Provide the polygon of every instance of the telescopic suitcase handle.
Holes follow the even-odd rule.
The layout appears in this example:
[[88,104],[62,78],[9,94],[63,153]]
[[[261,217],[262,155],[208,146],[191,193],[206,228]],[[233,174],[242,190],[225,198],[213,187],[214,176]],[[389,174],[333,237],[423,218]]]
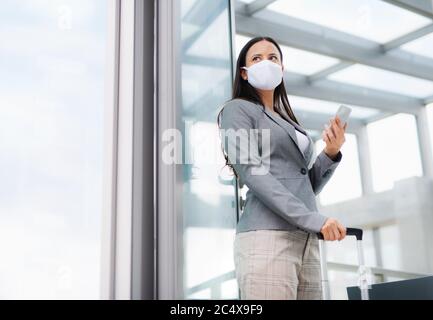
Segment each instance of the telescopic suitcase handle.
[[[363,231],[362,229],[354,228],[347,228],[346,231],[347,231],[346,234],[348,236],[355,236],[357,240],[361,241],[363,238]],[[323,234],[319,232],[317,235],[319,239],[320,240],[324,240],[324,238]]]
[[[355,236],[357,240],[357,244],[359,267],[359,279],[361,294],[361,300],[369,300],[369,290],[367,270],[365,267],[363,247],[362,243],[363,235],[363,230],[355,228],[346,228],[346,236]],[[329,300],[331,296],[330,293],[330,289],[328,281],[325,241],[319,241],[320,251],[321,270],[323,289],[323,296],[325,300]],[[323,233],[317,233],[319,240],[324,240]]]

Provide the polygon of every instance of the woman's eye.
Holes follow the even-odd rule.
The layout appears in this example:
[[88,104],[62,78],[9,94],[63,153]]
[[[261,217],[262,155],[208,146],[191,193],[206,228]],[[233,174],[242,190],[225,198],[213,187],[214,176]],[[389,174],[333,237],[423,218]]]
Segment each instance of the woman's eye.
[[276,56],[272,56],[271,59],[272,60],[278,60]]
[[253,61],[257,61],[259,58],[260,57],[255,57],[254,56]]

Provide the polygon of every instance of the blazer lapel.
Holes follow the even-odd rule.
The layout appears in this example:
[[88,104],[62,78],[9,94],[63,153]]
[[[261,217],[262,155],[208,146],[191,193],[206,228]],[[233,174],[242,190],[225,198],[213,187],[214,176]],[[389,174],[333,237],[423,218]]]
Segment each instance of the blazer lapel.
[[[314,142],[310,136],[300,125],[295,122],[284,112],[283,113],[284,118],[300,131],[304,134],[305,134],[309,141],[308,147],[306,149],[303,155],[308,165],[309,165],[312,159],[311,159],[313,155],[314,151]],[[299,145],[297,144],[299,150],[302,151],[299,149]],[[296,132],[295,135],[296,137]]]
[[[311,139],[306,133],[304,129],[297,124],[288,117],[283,117],[288,120],[281,119],[279,116],[273,115],[271,111],[266,110],[266,108],[264,108],[265,113],[275,122],[283,128],[288,134],[294,142],[298,150],[302,157],[307,163],[309,162],[309,158],[311,151]],[[299,131],[300,131],[307,135],[310,141],[309,148],[306,149],[306,153],[305,154],[300,150],[298,140],[296,135],[296,131],[295,127],[299,129]],[[290,121],[291,125],[286,121]]]
[[[312,159],[311,159],[313,155],[314,149],[314,142],[310,136],[302,127],[292,120],[289,116],[285,115],[285,119],[286,119],[294,126],[298,129],[304,134],[305,134],[309,141],[309,143],[303,154],[308,166],[309,166]],[[298,148],[301,151],[299,148],[299,145]]]

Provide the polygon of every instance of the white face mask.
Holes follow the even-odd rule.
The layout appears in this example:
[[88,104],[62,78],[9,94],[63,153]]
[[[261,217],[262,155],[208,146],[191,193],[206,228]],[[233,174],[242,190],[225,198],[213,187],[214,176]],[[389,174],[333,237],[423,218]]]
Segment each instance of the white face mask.
[[257,89],[264,90],[272,90],[276,88],[282,81],[283,75],[282,67],[279,65],[269,60],[264,60],[260,62],[255,64],[254,64],[248,68],[246,67],[241,67],[248,71],[248,81],[251,85]]

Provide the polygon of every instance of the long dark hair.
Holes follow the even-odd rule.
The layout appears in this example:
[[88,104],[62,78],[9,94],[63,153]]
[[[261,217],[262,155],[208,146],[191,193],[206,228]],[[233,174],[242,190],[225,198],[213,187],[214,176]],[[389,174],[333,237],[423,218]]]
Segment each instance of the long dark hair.
[[[256,43],[264,40],[273,43],[279,51],[281,58],[281,63],[283,63],[283,56],[281,48],[275,40],[269,37],[255,37],[246,43],[246,44],[242,49],[237,60],[235,78],[233,86],[232,97],[229,101],[238,98],[246,100],[259,105],[264,109],[265,108],[263,100],[257,90],[241,77],[241,68],[246,66],[246,56],[249,49]],[[299,124],[299,123],[293,112],[288,99],[287,94],[283,80],[274,90],[274,110],[284,118],[288,115],[290,119]],[[229,162],[228,156],[225,152],[223,145],[222,150],[226,163],[232,170],[238,179],[238,175]],[[224,109],[221,109],[217,117],[218,128],[221,128],[221,114]]]

